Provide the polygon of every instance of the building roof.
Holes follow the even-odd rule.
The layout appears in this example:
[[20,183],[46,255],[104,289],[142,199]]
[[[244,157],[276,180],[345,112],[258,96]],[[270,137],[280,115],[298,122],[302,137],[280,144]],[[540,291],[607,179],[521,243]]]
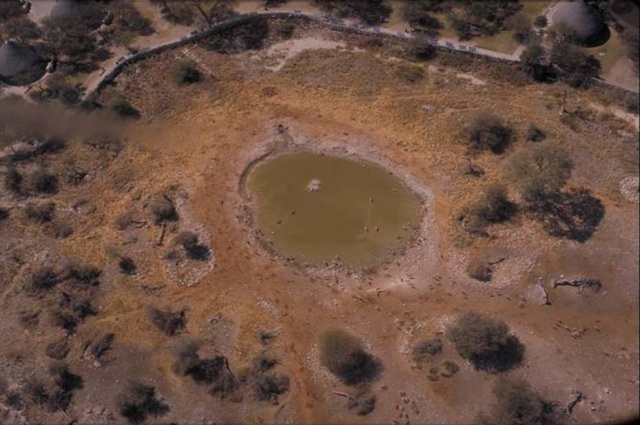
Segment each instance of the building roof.
[[608,39],[609,31],[601,15],[592,7],[583,0],[575,0],[571,1],[564,1],[560,2],[552,16],[553,23],[558,23],[562,22],[575,31],[578,37],[580,42],[587,45],[594,46],[602,44]]
[[0,48],[0,77],[10,78],[30,69],[38,60],[38,55],[29,48],[13,40],[7,40]]

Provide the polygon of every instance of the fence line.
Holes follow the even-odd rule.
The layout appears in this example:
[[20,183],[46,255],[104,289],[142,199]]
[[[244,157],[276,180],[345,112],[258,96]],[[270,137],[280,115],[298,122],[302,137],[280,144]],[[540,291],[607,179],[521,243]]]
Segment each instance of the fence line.
[[[85,95],[85,101],[92,101],[97,97],[103,88],[112,83],[124,70],[127,66],[161,53],[176,48],[202,40],[214,35],[259,19],[280,19],[315,23],[345,33],[379,37],[409,42],[411,37],[403,35],[344,25],[339,21],[322,17],[315,17],[293,12],[267,12],[265,13],[253,13],[232,18],[216,24],[205,30],[193,33],[178,40],[136,53],[119,62],[112,70],[102,76],[94,88]],[[432,45],[439,51],[463,54],[496,62],[511,63],[517,63],[517,60],[486,55],[470,49],[466,46],[462,49],[451,46],[438,44],[437,41],[432,41]],[[592,78],[592,82],[618,91],[636,93],[612,84],[597,78]]]

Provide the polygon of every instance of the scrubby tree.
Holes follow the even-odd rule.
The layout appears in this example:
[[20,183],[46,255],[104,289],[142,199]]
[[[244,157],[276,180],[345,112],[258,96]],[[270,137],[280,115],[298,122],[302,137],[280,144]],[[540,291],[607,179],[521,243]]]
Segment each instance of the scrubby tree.
[[468,311],[457,317],[447,330],[448,337],[460,355],[471,362],[476,369],[500,371],[507,370],[519,364],[523,359],[524,347],[515,335],[512,335],[507,324],[503,321],[495,319],[487,315],[472,311]]
[[552,45],[550,52],[550,60],[556,68],[560,70],[560,74],[563,80],[573,87],[580,88],[588,87],[591,83],[591,80],[599,75],[601,68],[600,62],[592,55],[586,53],[583,49],[568,42],[557,42]]
[[555,403],[547,401],[534,391],[527,382],[521,379],[511,379],[501,378],[497,382],[493,390],[496,400],[488,414],[482,413],[479,418],[479,422],[483,425],[550,425],[562,423],[563,419]]
[[470,149],[476,151],[488,150],[496,154],[501,154],[512,143],[513,133],[510,127],[499,117],[495,114],[487,111],[481,111],[472,117],[470,122],[465,129]]
[[381,368],[380,361],[367,352],[360,339],[342,330],[336,329],[331,329],[324,332],[320,338],[320,357],[321,363],[347,385],[355,385],[372,381],[378,378]]

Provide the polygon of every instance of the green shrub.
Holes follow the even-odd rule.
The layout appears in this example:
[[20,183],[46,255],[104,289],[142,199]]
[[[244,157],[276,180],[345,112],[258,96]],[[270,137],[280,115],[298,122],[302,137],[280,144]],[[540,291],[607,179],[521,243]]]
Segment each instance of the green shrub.
[[331,329],[326,331],[321,335],[319,344],[320,350],[320,357],[321,363],[347,385],[355,385],[372,381],[377,379],[381,369],[380,361],[366,351],[360,339],[342,330],[336,329]]
[[508,167],[508,172],[518,184],[520,193],[525,202],[531,206],[542,203],[558,195],[571,175],[573,164],[566,150],[558,145],[545,142],[530,147],[514,156]]
[[516,337],[510,333],[508,325],[503,321],[494,319],[487,315],[469,311],[458,316],[448,330],[448,336],[461,357],[470,361],[476,369],[502,371],[510,369],[520,363],[523,357],[524,347]]
[[193,61],[187,60],[182,60],[177,64],[177,68],[175,72],[175,78],[178,84],[190,84],[198,82],[202,79],[202,75]]

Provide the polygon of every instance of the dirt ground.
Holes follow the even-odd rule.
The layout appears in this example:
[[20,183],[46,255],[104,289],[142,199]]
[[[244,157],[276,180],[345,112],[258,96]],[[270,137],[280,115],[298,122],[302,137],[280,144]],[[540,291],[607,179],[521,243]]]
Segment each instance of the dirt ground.
[[[341,35],[310,27],[296,30],[295,39],[317,39],[321,49],[273,47],[285,41],[273,36],[266,51],[225,55],[189,46],[189,56],[197,58],[205,80],[189,86],[176,85],[171,74],[183,51],[172,51],[129,67],[99,98],[104,103],[120,92],[142,113],[118,151],[73,143],[50,164],[61,173],[71,161],[90,170],[87,181],[46,198],[56,201],[58,214],[73,226],[73,235],[56,240],[21,216],[25,201],[2,191],[0,200],[11,216],[0,224],[0,335],[0,359],[3,378],[20,390],[30,375],[46,376],[45,345],[65,335],[47,321],[46,306],[26,294],[23,288],[36,267],[76,258],[104,269],[96,296],[98,315],[87,320],[70,339],[69,366],[84,378],[84,389],[77,391],[67,412],[50,413],[33,405],[11,413],[14,422],[122,422],[116,403],[130,378],[154,385],[171,410],[160,420],[181,423],[470,423],[495,400],[491,390],[499,375],[474,370],[447,342],[441,355],[420,369],[412,362],[411,349],[418,340],[442,334],[456,314],[472,309],[504,319],[526,347],[524,363],[505,375],[525,378],[544,396],[565,406],[574,387],[586,396],[572,412],[577,423],[601,423],[638,414],[638,207],[618,192],[620,180],[638,174],[637,130],[626,122],[589,107],[602,101],[595,93],[569,91],[567,109],[593,111],[569,127],[558,116],[563,87],[514,83],[498,78],[487,61],[466,66],[463,77],[443,56],[425,65],[405,62],[403,47],[390,42],[378,47],[361,37]],[[368,273],[352,273],[336,268],[299,268],[273,258],[256,240],[240,185],[246,166],[284,141],[277,125],[284,125],[291,143],[355,154],[383,165],[425,194],[424,236],[394,260]],[[454,217],[492,181],[505,180],[503,169],[510,156],[526,147],[524,132],[531,121],[544,129],[551,140],[567,146],[576,165],[570,186],[589,188],[607,210],[594,235],[584,243],[548,236],[537,222],[521,213],[513,222],[490,227],[490,237],[469,236]],[[173,373],[174,349],[183,338],[198,338],[206,350],[224,353],[235,373],[249,366],[255,356],[265,351],[280,360],[279,370],[291,377],[291,389],[274,404],[247,396],[239,403],[213,397],[191,380]],[[370,390],[378,398],[374,412],[358,417],[339,393],[351,391],[318,363],[318,335],[329,326],[342,328],[362,337],[385,369]],[[516,143],[501,157],[488,153],[469,156],[460,132],[470,116],[483,108],[498,113],[516,130]],[[181,230],[194,230],[213,251],[209,261],[172,264],[165,259],[173,237]],[[163,247],[155,244],[161,231],[147,211],[151,198],[163,192],[178,202],[180,221],[168,227]],[[146,311],[147,305],[186,311],[187,328],[183,336],[164,336],[149,322]],[[103,332],[114,332],[116,343],[101,366],[82,358],[84,342]],[[498,260],[492,281],[484,284],[465,275],[466,263],[479,254]],[[579,294],[576,288],[552,288],[551,281],[561,277],[597,277],[605,285],[599,294]],[[427,379],[427,370],[447,360],[456,362],[461,370],[451,378]],[[140,270],[133,277],[119,274],[114,250],[134,258]],[[39,324],[25,328],[18,319],[22,312],[42,310]],[[146,224],[120,231],[114,223],[125,213]],[[420,67],[425,77],[412,83],[401,76],[403,66]],[[539,278],[546,286],[552,305],[541,305],[534,288]],[[462,171],[469,160],[485,169],[482,179],[465,175]],[[273,331],[276,337],[265,346],[257,338],[261,331]]]

